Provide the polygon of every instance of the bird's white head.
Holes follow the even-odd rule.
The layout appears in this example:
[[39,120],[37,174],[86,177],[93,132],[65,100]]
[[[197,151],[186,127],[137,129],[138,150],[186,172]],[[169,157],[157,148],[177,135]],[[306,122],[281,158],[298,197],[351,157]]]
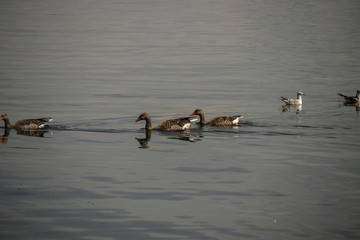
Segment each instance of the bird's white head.
[[298,96],[305,95],[303,92],[299,91],[297,94]]

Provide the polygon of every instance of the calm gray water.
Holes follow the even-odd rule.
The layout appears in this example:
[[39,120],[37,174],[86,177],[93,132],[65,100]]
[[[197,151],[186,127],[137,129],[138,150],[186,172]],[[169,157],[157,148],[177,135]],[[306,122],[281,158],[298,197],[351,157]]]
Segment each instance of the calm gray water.
[[[258,1],[246,0],[183,1],[145,0],[123,1],[110,0],[104,1],[80,0],[49,1],[1,0],[0,8],[0,113],[8,113],[12,122],[22,119],[53,116],[52,128],[40,137],[21,135],[13,129],[0,145],[0,239],[202,239],[360,239],[360,142],[360,111],[354,106],[345,106],[337,91],[352,96],[360,86],[360,2],[356,0],[287,1],[283,0]],[[196,127],[185,133],[154,132],[146,137],[143,122],[134,122],[140,113],[149,112],[155,124],[167,119],[189,115],[198,107],[203,109],[207,118],[222,115],[243,114],[243,124],[233,128]],[[283,112],[280,96],[295,97],[297,90],[306,93],[301,111]]]

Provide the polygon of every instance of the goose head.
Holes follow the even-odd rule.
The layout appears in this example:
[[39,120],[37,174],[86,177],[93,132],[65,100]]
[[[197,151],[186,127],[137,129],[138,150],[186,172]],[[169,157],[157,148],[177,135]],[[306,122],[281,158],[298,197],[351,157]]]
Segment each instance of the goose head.
[[197,115],[201,116],[203,113],[202,109],[197,109],[190,115]]
[[6,114],[1,114],[0,119],[1,120],[8,120],[9,119],[7,114],[5,113]]
[[144,113],[140,114],[138,118],[137,117],[136,122],[143,120],[149,120],[150,119],[150,115],[147,113]]

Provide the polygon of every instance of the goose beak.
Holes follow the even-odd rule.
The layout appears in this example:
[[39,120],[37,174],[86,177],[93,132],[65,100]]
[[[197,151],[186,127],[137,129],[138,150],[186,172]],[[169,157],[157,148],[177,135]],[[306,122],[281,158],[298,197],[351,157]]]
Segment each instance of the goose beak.
[[190,115],[196,115],[196,113],[194,112]]
[[142,120],[140,117],[136,119],[136,122],[140,121],[141,120]]

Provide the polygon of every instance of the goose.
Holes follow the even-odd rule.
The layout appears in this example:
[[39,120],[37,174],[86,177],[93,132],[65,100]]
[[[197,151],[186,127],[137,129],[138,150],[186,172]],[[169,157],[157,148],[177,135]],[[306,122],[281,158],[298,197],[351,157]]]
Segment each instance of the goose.
[[219,126],[230,126],[239,124],[241,118],[243,118],[244,117],[240,115],[232,116],[222,116],[213,118],[209,121],[205,121],[204,113],[202,109],[197,109],[190,115],[198,115],[200,118],[200,124],[204,125]]
[[285,103],[287,104],[285,105],[301,105],[302,103],[302,97],[300,96],[305,95],[303,92],[299,92],[297,93],[297,97],[296,99],[292,99],[286,98],[281,96],[280,99],[281,100]]
[[192,122],[196,121],[196,119],[192,119],[191,117],[187,117],[175,119],[172,119],[161,122],[158,126],[154,127],[152,127],[150,115],[147,113],[143,113],[136,119],[136,123],[137,122],[141,120],[145,120],[146,122],[145,129],[147,130],[151,130],[170,131],[180,131],[187,130],[189,129]]
[[24,131],[28,130],[32,130],[43,129],[49,127],[49,125],[47,125],[47,123],[52,121],[53,119],[49,117],[48,118],[30,119],[26,119],[17,121],[14,125],[11,124],[9,118],[7,114],[2,114],[0,118],[0,120],[3,120],[5,124],[5,128],[13,128],[17,130],[24,130]]
[[337,94],[342,97],[343,97],[346,103],[358,103],[360,99],[360,89],[358,90],[357,91],[355,96],[350,96],[344,95],[340,93]]

